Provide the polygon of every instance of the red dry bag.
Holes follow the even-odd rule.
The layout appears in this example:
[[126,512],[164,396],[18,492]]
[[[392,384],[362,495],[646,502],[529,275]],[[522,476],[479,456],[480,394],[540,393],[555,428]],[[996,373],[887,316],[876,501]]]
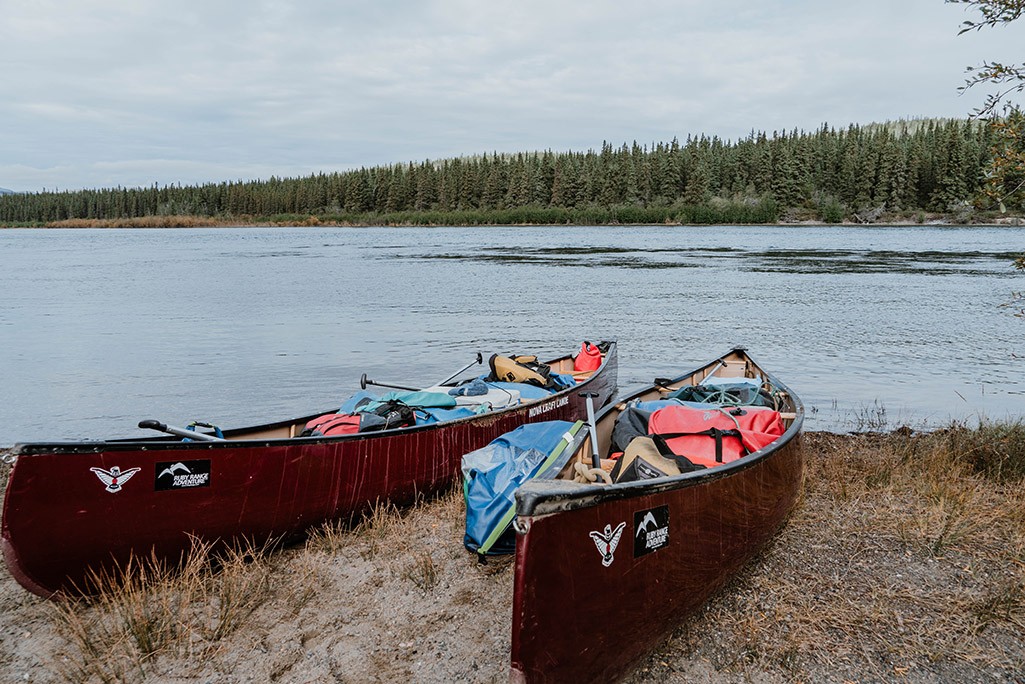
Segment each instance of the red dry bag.
[[766,446],[783,434],[785,430],[780,414],[773,410],[745,407],[700,409],[683,406],[668,406],[654,412],[649,419],[648,433],[661,436],[674,454],[685,457],[694,463],[711,467],[736,460]]
[[360,416],[356,415],[332,413],[318,417],[308,422],[300,436],[333,436],[358,432],[360,423]]
[[600,366],[602,360],[601,353],[598,347],[584,340],[580,351],[574,359],[574,371],[579,372],[585,372],[597,370]]

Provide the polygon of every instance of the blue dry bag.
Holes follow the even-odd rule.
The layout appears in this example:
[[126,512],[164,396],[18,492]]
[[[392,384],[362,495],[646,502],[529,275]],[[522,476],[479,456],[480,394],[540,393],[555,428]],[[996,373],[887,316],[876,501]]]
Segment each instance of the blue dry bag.
[[512,553],[515,547],[515,538],[511,526],[515,513],[515,491],[529,479],[554,478],[573,455],[588,434],[583,422],[551,421],[524,425],[500,437],[484,447],[463,456],[462,467],[466,505],[466,530],[463,545],[481,555]]

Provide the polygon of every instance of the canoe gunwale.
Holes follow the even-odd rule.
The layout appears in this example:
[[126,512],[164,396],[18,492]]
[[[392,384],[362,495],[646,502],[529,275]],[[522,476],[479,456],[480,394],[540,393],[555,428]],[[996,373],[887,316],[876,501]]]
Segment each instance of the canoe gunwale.
[[[517,518],[541,516],[595,506],[607,501],[637,497],[696,486],[731,476],[756,465],[784,449],[801,434],[805,417],[803,403],[787,386],[756,363],[763,376],[775,387],[787,393],[794,405],[796,416],[782,436],[762,449],[727,464],[652,480],[642,480],[608,485],[604,484],[585,485],[555,480],[526,482],[516,493]],[[651,390],[655,385],[649,385],[605,406],[594,419],[598,424],[617,411],[617,405],[630,401]],[[679,382],[715,365],[722,359],[738,350],[734,350],[711,362],[673,379],[671,383]]]
[[[527,409],[537,404],[585,390],[590,385],[600,380],[610,361],[616,361],[618,352],[616,340],[609,340],[609,350],[603,358],[602,365],[583,382],[546,396],[481,414],[427,424],[406,426],[383,430],[334,436],[321,436],[248,439],[229,439],[225,441],[199,441],[189,442],[157,436],[153,437],[104,440],[80,440],[16,443],[9,452],[9,457],[30,456],[37,453],[56,454],[95,453],[114,451],[159,450],[180,450],[201,451],[222,449],[327,444],[343,442],[356,442],[383,437],[427,432],[476,421],[490,421],[500,416]],[[225,430],[225,436],[244,431],[270,430],[299,422],[306,422],[333,410],[328,409],[305,416],[275,422]],[[553,364],[572,356],[566,355],[547,362]]]

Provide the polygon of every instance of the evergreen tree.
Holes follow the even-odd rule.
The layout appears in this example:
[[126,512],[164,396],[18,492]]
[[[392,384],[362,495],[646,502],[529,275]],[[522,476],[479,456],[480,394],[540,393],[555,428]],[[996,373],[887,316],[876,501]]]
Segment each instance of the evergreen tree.
[[780,146],[775,158],[771,188],[774,199],[780,206],[789,207],[795,207],[803,202],[800,180],[797,165],[789,148],[784,142]]
[[699,205],[706,202],[709,194],[709,175],[706,167],[704,163],[700,161],[695,163],[688,178],[686,187],[682,198],[684,203],[688,205]]
[[958,126],[948,125],[946,130],[942,136],[942,146],[937,152],[937,183],[931,198],[932,206],[939,211],[944,211],[965,200],[968,194],[967,184],[965,178],[966,173],[970,172],[966,167],[967,159],[964,140]]

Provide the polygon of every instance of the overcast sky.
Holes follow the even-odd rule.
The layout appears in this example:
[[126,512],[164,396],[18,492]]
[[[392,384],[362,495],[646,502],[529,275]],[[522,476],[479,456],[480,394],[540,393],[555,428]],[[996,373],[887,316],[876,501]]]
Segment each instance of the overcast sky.
[[491,152],[597,150],[604,143],[659,142],[703,133],[737,140],[753,130],[805,129],[926,116],[961,117],[981,103],[983,92],[958,96],[966,66],[986,60],[1025,62],[1025,22],[957,37],[961,22],[974,16],[941,0],[615,0],[530,0],[497,3],[484,0],[309,0],[290,2],[267,0],[4,0],[0,7],[0,186],[21,191],[201,182],[288,176]]

